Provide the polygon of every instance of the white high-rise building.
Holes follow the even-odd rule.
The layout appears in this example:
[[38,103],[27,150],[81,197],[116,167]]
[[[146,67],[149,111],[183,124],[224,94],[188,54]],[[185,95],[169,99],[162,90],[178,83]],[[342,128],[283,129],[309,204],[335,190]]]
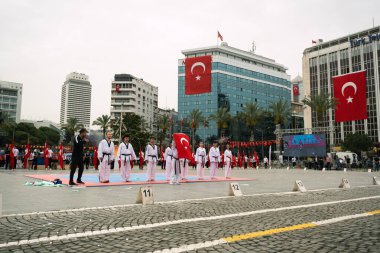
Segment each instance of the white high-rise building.
[[89,81],[89,77],[87,75],[80,73],[72,72],[66,76],[66,80],[62,86],[61,103],[60,122],[61,126],[67,123],[68,118],[76,118],[85,128],[89,129],[90,125],[91,105],[91,85]]
[[153,130],[154,116],[158,109],[158,87],[152,85],[148,83],[141,79],[129,74],[115,74],[114,79],[111,85],[111,118],[119,118],[121,113],[132,112],[144,118],[148,130]]
[[21,109],[22,95],[22,86],[24,86],[20,83],[10,82],[4,81],[0,81],[0,110],[4,112],[6,112],[10,119],[18,123],[20,122]]

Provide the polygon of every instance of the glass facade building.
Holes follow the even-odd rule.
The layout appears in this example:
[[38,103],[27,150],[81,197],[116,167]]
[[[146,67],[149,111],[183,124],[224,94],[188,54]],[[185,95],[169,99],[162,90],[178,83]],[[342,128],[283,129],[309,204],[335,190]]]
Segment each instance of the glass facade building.
[[[182,52],[186,58],[203,56],[208,55],[212,55],[212,68],[211,72],[212,78],[212,89],[210,93],[197,94],[193,95],[185,95],[185,72],[184,59],[178,60],[178,118],[181,119],[189,118],[190,112],[194,109],[199,109],[205,117],[216,112],[218,108],[224,107],[234,116],[241,111],[246,103],[255,102],[262,108],[267,108],[270,102],[284,98],[289,102],[291,99],[291,88],[290,77],[286,72],[287,69],[273,60],[258,55],[253,52],[245,51],[228,46],[225,42],[221,45],[195,49],[183,50]],[[204,128],[202,123],[197,132],[201,139],[205,139],[213,135],[217,136],[218,132],[215,122],[209,120],[209,127]]]
[[[326,132],[327,140],[331,147],[339,145],[344,139],[347,134],[356,133],[367,134],[375,142],[380,142],[380,86],[379,81],[380,63],[380,27],[376,27],[356,33],[330,41],[305,49],[303,57],[303,75],[304,79],[305,93],[312,95],[327,92],[334,98],[332,82],[332,77],[362,70],[366,70],[367,74],[366,86],[367,106],[368,119],[346,122],[335,123],[334,109],[330,109],[324,116],[323,121],[319,122],[319,126],[324,127],[331,130]],[[316,113],[307,108],[304,115],[305,127],[310,128],[317,127]]]

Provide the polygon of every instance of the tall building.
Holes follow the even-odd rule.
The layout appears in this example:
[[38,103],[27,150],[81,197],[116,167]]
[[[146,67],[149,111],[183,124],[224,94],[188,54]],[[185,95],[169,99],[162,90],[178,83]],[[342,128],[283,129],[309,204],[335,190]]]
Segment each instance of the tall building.
[[291,97],[292,119],[291,127],[294,129],[295,128],[304,128],[304,123],[303,110],[304,106],[302,102],[305,96],[302,77],[298,75],[291,81],[292,89],[293,91]]
[[72,72],[66,76],[66,80],[62,86],[61,101],[60,118],[60,122],[61,126],[67,123],[68,118],[76,118],[79,123],[83,124],[85,128],[89,129],[90,125],[91,105],[91,90],[92,88],[88,76],[82,73]]
[[[327,139],[331,147],[334,145],[339,145],[344,139],[347,134],[354,133],[368,134],[371,139],[375,142],[380,142],[380,87],[379,83],[380,61],[380,26],[376,27],[342,37],[326,42],[322,42],[312,47],[305,49],[303,55],[303,78],[305,93],[309,95],[318,94],[324,92],[330,94],[334,98],[333,92],[332,77],[362,70],[366,70],[367,76],[366,85],[367,105],[368,119],[349,122],[344,122],[336,123],[334,116],[334,109],[330,109],[324,116],[322,121],[318,125],[326,128]],[[307,107],[304,113],[305,128],[310,128],[317,127],[316,113]]]
[[[270,102],[284,98],[289,102],[291,98],[291,88],[290,77],[286,72],[287,68],[271,59],[255,54],[254,51],[245,51],[229,46],[224,42],[219,46],[212,46],[200,48],[183,50],[182,53],[186,59],[194,57],[205,56],[209,55],[212,57],[211,74],[211,92],[192,95],[185,95],[185,67],[184,63],[185,59],[178,59],[178,115],[179,119],[187,118],[193,109],[199,109],[205,117],[216,112],[218,108],[225,107],[234,116],[243,109],[244,105],[249,102],[256,102],[261,108],[267,108]],[[205,129],[202,123],[197,132],[201,139],[205,139],[209,137],[218,135],[218,131],[215,121],[210,121],[209,126]]]
[[115,74],[114,79],[111,85],[111,118],[119,118],[122,112],[132,112],[138,115],[142,116],[145,121],[147,129],[152,131],[154,128],[154,116],[157,112],[158,104],[158,87],[152,85],[142,79],[141,79],[129,74]]
[[22,88],[24,86],[20,83],[11,82],[5,81],[0,81],[0,110],[8,115],[10,119],[15,121],[17,123],[21,122],[20,121],[21,112],[22,94]]
[[166,137],[167,139],[171,139],[171,135],[174,133],[179,132],[178,112],[177,112],[173,109],[168,109],[158,108],[157,113],[155,116],[157,125],[156,126],[156,132],[158,132],[160,131],[159,124],[160,121],[163,116],[167,116],[169,120],[170,126]]

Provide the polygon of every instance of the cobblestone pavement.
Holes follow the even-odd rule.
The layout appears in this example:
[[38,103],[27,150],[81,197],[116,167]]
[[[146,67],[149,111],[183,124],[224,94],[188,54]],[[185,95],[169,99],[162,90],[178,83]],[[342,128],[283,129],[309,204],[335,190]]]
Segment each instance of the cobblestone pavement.
[[[302,193],[237,197],[156,204],[151,206],[138,205],[97,209],[40,213],[25,215],[11,215],[0,218],[0,252],[149,252],[217,240],[231,236],[319,221],[350,215],[361,214],[380,209],[380,185],[371,187],[353,188],[345,190],[331,190]],[[235,242],[197,249],[196,252],[329,252],[377,252],[380,247],[380,213],[366,217],[355,218],[305,229],[264,236]],[[7,242],[19,242],[20,245],[8,246]],[[45,238],[42,242],[25,240],[41,239]],[[95,234],[101,230],[104,234]]]

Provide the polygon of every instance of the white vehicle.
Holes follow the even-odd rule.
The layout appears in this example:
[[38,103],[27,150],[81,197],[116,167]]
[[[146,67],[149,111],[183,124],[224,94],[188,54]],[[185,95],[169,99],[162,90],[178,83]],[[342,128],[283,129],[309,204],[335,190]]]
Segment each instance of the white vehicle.
[[354,162],[358,163],[358,155],[355,153],[348,151],[344,151],[342,152],[336,152],[336,156],[339,158],[343,159],[345,163],[346,161],[345,157],[346,159],[347,155],[350,159],[350,164],[352,164]]

